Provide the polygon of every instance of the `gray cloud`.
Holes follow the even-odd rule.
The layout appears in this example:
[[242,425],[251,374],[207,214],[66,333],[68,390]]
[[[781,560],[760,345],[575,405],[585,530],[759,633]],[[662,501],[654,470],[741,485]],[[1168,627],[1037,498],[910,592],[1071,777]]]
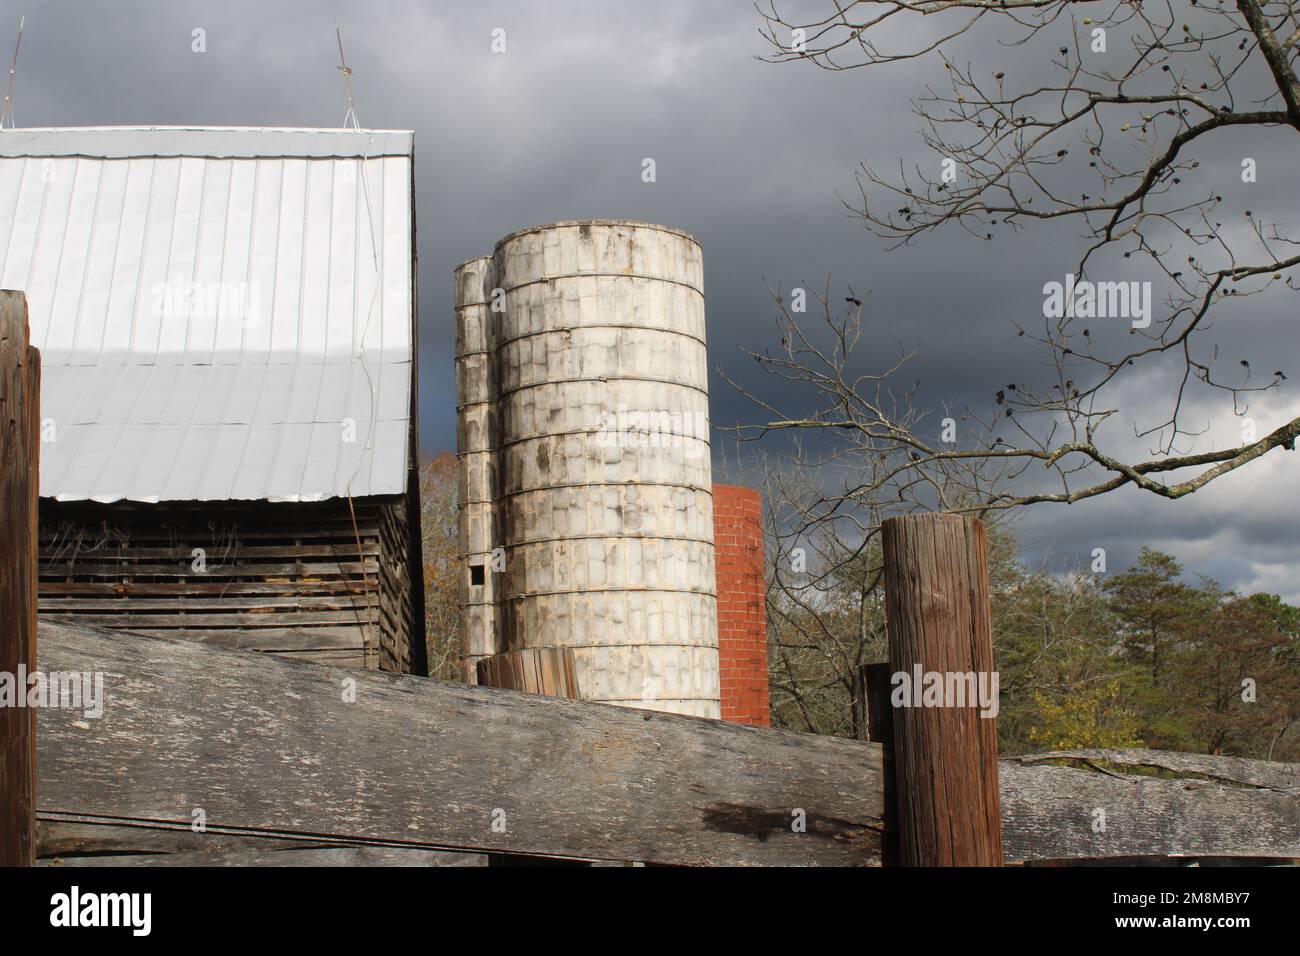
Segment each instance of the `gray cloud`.
[[[773,313],[762,284],[824,283],[871,290],[864,369],[904,344],[923,348],[907,377],[921,380],[925,401],[985,404],[996,388],[1040,373],[1035,355],[1017,346],[1008,322],[1032,318],[1042,306],[1041,284],[1069,272],[1082,247],[1068,224],[983,242],[952,230],[891,254],[848,218],[839,198],[856,199],[853,171],[863,158],[884,169],[934,160],[923,152],[908,99],[937,77],[933,59],[834,76],[802,65],[764,65],[758,18],[748,2],[413,3],[139,3],[89,4],[50,0],[29,11],[18,83],[17,116],[22,125],[176,124],[334,126],[346,109],[333,32],[336,18],[342,25],[364,125],[416,129],[419,248],[422,447],[431,453],[454,448],[450,276],[456,262],[489,251],[497,238],[527,224],[592,216],[648,219],[691,230],[704,243],[712,362],[751,384],[759,381],[737,349],[772,346]],[[1060,561],[1106,545],[1114,568],[1145,543],[1165,545],[1229,585],[1265,584],[1300,598],[1300,587],[1278,569],[1296,565],[1295,456],[1287,456],[1263,471],[1235,476],[1214,492],[1171,504],[1132,493],[1060,509],[1044,506],[1023,518],[1021,532],[1037,553]],[[1223,191],[1225,218],[1253,205],[1294,224],[1298,197],[1267,186],[1294,167],[1294,143],[1264,130],[1218,139],[1207,149],[1200,185]],[[1232,365],[1240,357],[1300,374],[1300,338],[1294,334],[1294,303],[1274,303],[1221,321]],[[755,419],[755,410],[714,377],[713,418],[718,424]],[[1261,183],[1254,192],[1234,175],[1244,150],[1260,157]],[[0,13],[0,51],[7,52],[20,7],[6,0]],[[507,29],[508,53],[494,56],[488,48],[493,27]],[[190,30],[206,29],[208,53],[190,52]],[[657,162],[658,182],[640,182],[642,158]],[[955,52],[976,61],[989,49],[970,42]]]

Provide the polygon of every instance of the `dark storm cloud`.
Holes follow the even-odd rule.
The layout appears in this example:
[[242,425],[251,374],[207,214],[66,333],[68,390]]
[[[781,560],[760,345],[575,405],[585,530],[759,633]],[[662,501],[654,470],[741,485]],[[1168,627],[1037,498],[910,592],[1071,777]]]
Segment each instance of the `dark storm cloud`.
[[[956,230],[931,235],[915,246],[890,253],[848,218],[839,198],[857,201],[853,170],[865,158],[882,170],[935,161],[922,147],[908,100],[942,73],[933,59],[843,74],[756,62],[765,47],[749,2],[398,3],[50,3],[30,5],[18,84],[17,115],[21,125],[174,124],[336,126],[346,113],[333,27],[341,23],[364,125],[415,129],[419,250],[422,446],[428,453],[454,448],[450,276],[458,261],[489,252],[496,239],[527,224],[586,217],[640,218],[693,231],[704,245],[711,361],[753,386],[763,381],[738,349],[772,346],[774,312],[762,284],[846,287],[870,291],[863,370],[893,357],[898,343],[923,350],[903,381],[921,380],[923,401],[986,404],[995,388],[1041,374],[1038,356],[1018,346],[1009,325],[1040,313],[1043,283],[1070,272],[1082,247],[1068,224],[982,242]],[[1106,546],[1112,569],[1131,559],[1144,542],[1168,547],[1229,585],[1278,582],[1295,558],[1294,455],[1253,474],[1234,475],[1221,489],[1172,504],[1132,493],[1064,508],[1040,507],[1020,521],[1020,531],[1036,552],[1061,564]],[[1297,196],[1269,188],[1294,145],[1264,132],[1219,138],[1209,147],[1201,176],[1223,192],[1225,216],[1253,204],[1295,225]],[[1224,319],[1231,354],[1300,373],[1293,306],[1269,305],[1248,322]],[[715,424],[756,420],[757,411],[714,376],[712,399]],[[1254,193],[1234,173],[1245,150],[1260,157],[1261,182]],[[7,54],[20,7],[6,1],[0,19],[0,53]],[[988,61],[988,47],[969,42],[955,50],[964,59]],[[492,54],[490,30],[506,29],[507,53]],[[205,29],[208,53],[191,53],[191,30]],[[644,157],[657,161],[657,183],[639,178]],[[1159,396],[1134,394],[1141,410],[1153,412]]]

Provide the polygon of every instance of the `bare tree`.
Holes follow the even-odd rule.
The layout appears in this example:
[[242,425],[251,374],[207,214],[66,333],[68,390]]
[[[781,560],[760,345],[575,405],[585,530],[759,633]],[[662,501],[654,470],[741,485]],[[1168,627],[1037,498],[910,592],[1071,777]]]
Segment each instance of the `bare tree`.
[[[855,349],[862,339],[863,302],[852,294],[842,310],[832,303],[829,293],[812,293],[819,320],[804,323],[779,291],[773,291],[782,343],[780,352],[745,350],[784,385],[782,392],[802,391],[818,398],[796,419],[784,419],[772,400],[751,390],[720,369],[720,376],[770,415],[774,422],[754,429],[742,426],[736,431],[742,442],[789,428],[791,441],[776,464],[759,454],[765,509],[770,674],[774,714],[779,725],[861,739],[867,731],[862,665],[886,656],[880,528],[884,517],[928,510],[966,510],[986,500],[1000,480],[998,463],[979,458],[942,458],[921,464],[919,435],[938,417],[916,406],[913,390],[895,391],[892,384],[912,356],[902,349],[891,366],[879,374],[854,374]],[[837,442],[801,441],[804,428],[834,427]]]
[[764,469],[763,489],[766,545],[769,673],[774,715],[779,726],[860,739],[866,736],[865,692],[862,665],[886,657],[880,548],[872,530],[861,531],[856,508],[844,508],[844,521],[827,516],[814,462],[796,458],[804,467],[791,467],[789,462]]
[[[1084,249],[1054,308],[1049,298],[1041,323],[1016,330],[1046,357],[1047,377],[999,387],[974,439],[955,445],[918,431],[873,399],[882,378],[848,376],[842,329],[828,322],[831,353],[822,352],[803,317],[782,306],[783,354],[755,356],[769,372],[811,387],[822,397],[816,414],[789,413],[765,403],[771,419],[750,437],[775,429],[822,430],[888,456],[876,443],[896,444],[908,453],[893,463],[890,481],[934,486],[935,475],[989,476],[982,464],[995,464],[1000,483],[964,482],[964,507],[984,513],[1039,501],[1072,502],[1130,486],[1167,498],[1180,498],[1279,447],[1293,451],[1300,417],[1258,438],[1243,427],[1240,443],[1196,452],[1191,443],[1209,427],[1188,417],[1195,402],[1220,396],[1233,415],[1245,416],[1251,394],[1279,388],[1285,371],[1252,373],[1248,359],[1232,354],[1210,334],[1215,313],[1241,317],[1245,297],[1294,294],[1300,245],[1257,209],[1224,226],[1228,211],[1199,157],[1245,127],[1266,128],[1281,136],[1300,132],[1300,88],[1295,67],[1300,39],[1300,17],[1294,0],[1190,0],[1190,7],[1125,0],[923,0],[919,2],[831,0],[824,19],[789,22],[772,5],[760,11],[773,62],[804,61],[837,72],[923,58],[942,66],[942,93],[931,85],[913,105],[935,163],[883,175],[867,162],[857,172],[861,198],[847,204],[854,216],[892,248],[952,224],[983,240],[1057,219],[1074,223],[1084,237]],[[1123,328],[1106,321],[1126,312],[1127,283],[1093,280],[1102,263],[1145,269],[1165,293],[1158,313]],[[1136,376],[1163,376],[1170,386],[1155,411],[1120,408],[1119,394]],[[1135,453],[1103,448],[1097,433],[1113,418],[1131,418]],[[1051,79],[1035,79],[1041,65],[1013,75],[1015,54],[1049,52]],[[949,57],[950,48],[985,43],[989,62],[976,66]],[[1254,177],[1254,160],[1243,156],[1233,176]]]

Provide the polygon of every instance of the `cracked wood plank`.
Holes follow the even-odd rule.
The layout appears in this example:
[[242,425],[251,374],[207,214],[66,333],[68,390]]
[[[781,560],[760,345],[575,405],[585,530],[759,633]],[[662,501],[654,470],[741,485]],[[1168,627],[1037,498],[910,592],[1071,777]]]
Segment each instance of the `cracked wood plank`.
[[1246,788],[1198,779],[1168,779],[1035,764],[1032,758],[1007,758],[1000,765],[1005,860],[1012,861],[1095,859],[1158,856],[1300,858],[1300,797],[1273,789]]
[[1131,749],[1085,749],[1057,751],[1020,756],[1015,759],[1025,765],[1061,759],[1089,763],[1105,762],[1122,766],[1152,768],[1183,774],[1191,774],[1225,782],[1300,794],[1300,765],[1225,756]]

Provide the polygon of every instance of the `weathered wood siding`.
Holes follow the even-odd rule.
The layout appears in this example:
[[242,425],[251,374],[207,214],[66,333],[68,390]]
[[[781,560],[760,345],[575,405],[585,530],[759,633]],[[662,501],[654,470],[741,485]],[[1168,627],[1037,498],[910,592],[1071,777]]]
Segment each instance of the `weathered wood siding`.
[[377,526],[379,549],[378,578],[377,639],[378,669],[398,673],[428,673],[421,626],[416,617],[411,563],[408,551],[411,541],[410,526],[407,519],[409,499],[405,496],[377,506]]
[[355,526],[346,500],[305,503],[232,502],[152,505],[40,502],[39,611],[42,620],[77,622],[156,636],[173,636],[217,646],[274,653],[322,663],[403,671],[412,670],[411,642],[416,631],[405,529],[406,497],[354,500]]

